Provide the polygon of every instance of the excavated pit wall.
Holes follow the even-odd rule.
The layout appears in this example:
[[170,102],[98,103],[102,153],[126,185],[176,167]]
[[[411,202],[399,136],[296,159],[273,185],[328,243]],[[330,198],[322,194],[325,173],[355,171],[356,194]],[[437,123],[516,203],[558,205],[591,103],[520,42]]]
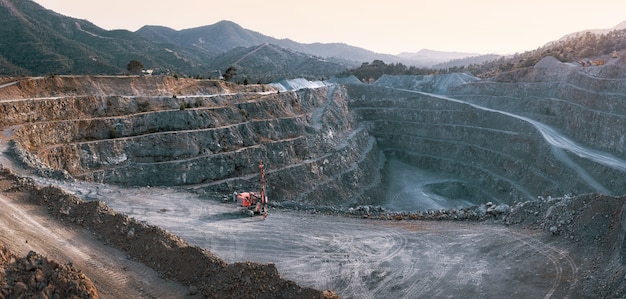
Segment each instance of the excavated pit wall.
[[[264,165],[268,160],[267,176],[270,198],[279,201],[288,200],[310,204],[347,205],[373,201],[379,194],[375,189],[380,180],[380,156],[373,137],[354,120],[347,106],[347,95],[344,88],[333,86],[280,94],[292,97],[292,103],[299,106],[307,121],[298,124],[302,132],[291,140],[285,140],[272,143],[265,143],[258,148],[251,148],[235,152],[234,162],[255,167],[254,157],[263,157]],[[205,184],[195,185],[191,188],[225,193],[258,186],[258,177],[253,169],[251,172],[229,175]],[[248,109],[256,114],[255,109]]]
[[506,96],[491,90],[490,85],[494,84],[502,88],[501,84],[486,82],[465,87],[452,96],[466,100],[483,106],[505,111],[515,112],[535,119],[565,132],[574,140],[580,143],[593,144],[595,148],[613,153],[623,158],[626,157],[626,139],[623,134],[623,129],[626,125],[626,110],[626,98],[622,95],[601,95],[597,93],[578,89],[562,83],[545,83],[529,84],[522,87],[518,86],[507,88]]
[[87,95],[102,97],[119,95],[132,96],[159,97],[171,97],[184,94],[189,95],[211,94],[228,93],[235,90],[239,92],[246,91],[255,91],[259,88],[266,88],[266,90],[276,90],[268,86],[263,87],[258,85],[240,86],[224,81],[208,80],[200,80],[162,76],[50,76],[48,77],[20,78],[15,79],[16,84],[0,89],[0,98],[17,100],[37,98],[72,97],[79,97]]
[[452,88],[449,96],[482,106],[513,113],[533,119],[550,126],[575,142],[584,147],[594,155],[609,157],[611,161],[599,164],[571,153],[567,156],[592,178],[606,189],[594,191],[616,195],[626,194],[626,176],[624,172],[626,157],[626,136],[624,132],[626,123],[626,61],[618,59],[610,59],[604,66],[585,67],[569,64],[564,64],[551,57],[545,57],[535,67],[504,74],[485,82],[476,82]]
[[[56,170],[66,171],[72,176],[83,180],[131,186],[159,185],[164,186],[178,186],[202,192],[230,193],[234,191],[258,189],[258,162],[262,159],[267,169],[268,191],[273,200],[290,200],[319,204],[355,203],[375,196],[375,192],[366,192],[368,188],[374,188],[380,180],[380,158],[373,138],[354,121],[347,107],[345,89],[336,86],[290,92],[261,92],[269,87],[250,87],[233,93],[215,89],[210,91],[217,94],[193,95],[180,95],[176,97],[142,96],[141,85],[132,80],[123,84],[135,84],[132,88],[121,86],[117,92],[132,92],[133,96],[74,96],[17,100],[0,105],[11,116],[5,119],[4,125],[18,125],[14,137],[19,146],[32,154],[42,163]],[[103,83],[94,81],[95,93],[111,92],[100,87]],[[70,89],[75,80],[64,79],[65,89]],[[220,87],[219,83],[204,82],[201,86]],[[88,83],[79,83],[77,90],[88,89]],[[186,87],[187,92],[203,91],[196,85],[195,89]],[[38,110],[47,112],[37,116]],[[151,78],[148,86],[155,85]]]
[[[577,67],[551,61],[552,68],[542,68],[540,64],[532,68],[506,74],[491,81],[482,81],[454,87],[450,89],[450,96],[495,109],[517,113],[535,119],[558,129],[577,142],[590,145],[594,148],[612,153],[622,158],[626,158],[626,137],[623,130],[626,126],[626,62],[612,59],[607,65],[595,67]],[[550,62],[549,57],[543,59]]]
[[[564,156],[580,165],[614,194],[626,193],[623,173],[565,153],[547,144],[537,129],[529,122],[507,115],[430,95],[363,85],[329,86],[292,92],[261,92],[271,87],[249,86],[238,89],[225,83],[202,80],[176,82],[168,78],[157,84],[151,77],[143,88],[136,77],[115,83],[123,85],[113,92],[102,86],[110,79],[86,78],[83,82],[75,78],[54,78],[34,79],[22,84],[29,87],[54,83],[58,90],[76,90],[81,93],[92,85],[95,94],[130,92],[131,96],[111,95],[73,96],[16,100],[0,103],[0,110],[7,112],[2,125],[16,125],[15,141],[47,165],[85,180],[131,186],[159,185],[184,187],[199,192],[229,194],[235,191],[258,189],[258,161],[262,159],[266,167],[269,196],[274,201],[289,200],[306,203],[333,205],[379,204],[384,201],[385,187],[391,182],[382,169],[390,159],[398,159],[416,167],[449,176],[452,180],[428,187],[442,193],[467,190],[470,201],[479,204],[488,201],[511,203],[548,195],[579,194],[597,191],[580,177],[575,169],[556,157]],[[511,90],[511,97],[537,92],[540,87],[553,86],[546,83],[520,82],[513,85],[503,82],[499,90],[489,83],[475,83],[453,89],[456,97],[478,101],[480,95],[489,91],[501,98],[508,93],[501,89]],[[176,97],[141,96],[172,93],[163,88],[187,92]],[[34,95],[61,96],[50,91],[31,91]],[[594,103],[595,110],[602,105],[609,109],[615,104]],[[155,85],[159,92],[141,90]],[[619,82],[612,82],[612,88],[620,88]],[[545,109],[540,100],[535,109]],[[549,93],[559,94],[558,88],[552,88]],[[608,131],[617,134],[618,129],[611,127]],[[560,101],[564,105],[583,105]],[[617,113],[612,121],[619,124]],[[583,101],[589,104],[593,102],[589,97]],[[560,88],[565,92],[577,89]]]
[[[397,90],[355,85],[348,88],[351,99],[350,107],[377,140],[378,145],[388,158],[396,158],[415,166],[441,173],[474,186],[479,186],[490,198],[472,198],[478,203],[493,199],[500,202],[511,204],[515,201],[522,201],[535,198],[540,195],[578,194],[591,192],[595,190],[581,180],[575,170],[569,167],[555,157],[555,151],[531,123],[500,113],[475,108],[467,104],[450,101],[434,96]],[[612,171],[604,167],[598,167],[597,172]],[[611,184],[619,188],[618,184]]]

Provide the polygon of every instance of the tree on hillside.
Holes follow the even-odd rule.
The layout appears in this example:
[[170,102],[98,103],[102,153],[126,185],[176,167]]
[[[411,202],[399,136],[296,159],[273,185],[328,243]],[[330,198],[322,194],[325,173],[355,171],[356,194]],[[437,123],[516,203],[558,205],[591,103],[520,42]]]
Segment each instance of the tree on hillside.
[[387,64],[380,60],[375,60],[371,63],[365,62],[358,68],[346,70],[338,75],[343,76],[353,75],[364,82],[368,82],[371,80],[376,80],[384,74],[391,75],[422,75],[434,73],[435,71],[431,69],[413,67],[415,66],[408,67],[400,63],[395,63]]
[[128,63],[127,68],[128,72],[132,74],[141,74],[142,71],[144,66],[143,65],[142,63],[136,60],[132,60]]
[[223,76],[225,81],[231,81],[233,77],[237,76],[236,69],[234,66],[230,66],[225,72]]

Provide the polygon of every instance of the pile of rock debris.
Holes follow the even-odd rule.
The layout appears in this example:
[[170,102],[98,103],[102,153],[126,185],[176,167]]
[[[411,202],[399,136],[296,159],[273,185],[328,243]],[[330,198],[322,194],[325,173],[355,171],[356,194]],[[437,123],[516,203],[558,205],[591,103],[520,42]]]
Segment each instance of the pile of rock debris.
[[308,213],[387,220],[445,220],[491,222],[543,230],[556,236],[560,236],[578,242],[595,242],[610,235],[609,229],[618,229],[623,218],[621,214],[626,202],[626,196],[613,196],[597,194],[586,194],[577,196],[547,197],[539,197],[535,200],[520,202],[516,202],[512,205],[488,202],[484,204],[461,208],[441,209],[431,209],[420,211],[393,211],[377,205],[362,205],[351,208],[339,208],[327,206],[316,206],[291,202],[273,202],[269,205],[274,209],[283,209]]
[[11,251],[2,244],[0,244],[0,298],[99,298],[98,293],[92,281],[79,270],[75,269],[71,264],[61,264],[40,255],[32,251],[25,257],[20,257]]

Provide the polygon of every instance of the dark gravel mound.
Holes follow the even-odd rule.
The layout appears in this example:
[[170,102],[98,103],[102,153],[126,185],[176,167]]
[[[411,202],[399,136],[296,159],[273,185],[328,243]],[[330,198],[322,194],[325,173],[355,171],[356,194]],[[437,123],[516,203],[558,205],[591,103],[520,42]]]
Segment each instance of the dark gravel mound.
[[56,261],[50,260],[32,251],[25,257],[19,257],[0,243],[0,298],[99,298],[98,292],[90,279],[83,274],[80,270],[73,268],[71,264],[60,264]]

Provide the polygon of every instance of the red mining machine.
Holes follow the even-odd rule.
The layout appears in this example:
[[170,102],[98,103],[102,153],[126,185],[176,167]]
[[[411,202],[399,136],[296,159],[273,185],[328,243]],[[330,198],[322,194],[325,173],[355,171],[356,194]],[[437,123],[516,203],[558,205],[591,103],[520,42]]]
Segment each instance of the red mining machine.
[[242,193],[235,192],[236,199],[238,206],[242,208],[242,211],[247,213],[251,216],[258,215],[262,214],[265,221],[267,214],[267,207],[268,199],[265,192],[265,179],[264,166],[262,160],[260,160],[259,168],[260,172],[260,177],[261,189],[260,193],[258,192],[240,192]]

